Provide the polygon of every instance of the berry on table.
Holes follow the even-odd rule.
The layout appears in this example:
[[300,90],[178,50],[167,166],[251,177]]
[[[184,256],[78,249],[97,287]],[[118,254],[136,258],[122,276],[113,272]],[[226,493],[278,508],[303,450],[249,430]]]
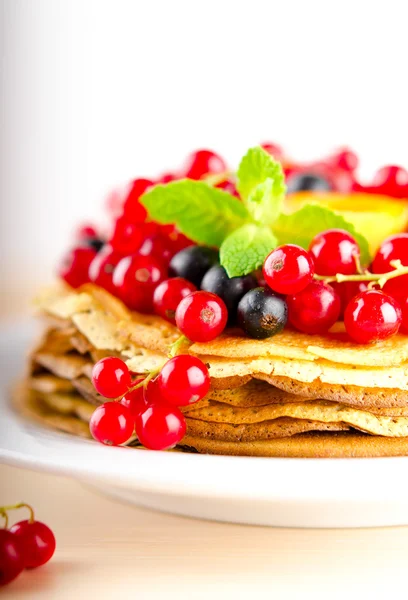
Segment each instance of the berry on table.
[[277,248],[270,253],[265,260],[263,267],[263,276],[266,283],[272,290],[281,294],[293,294],[298,292],[305,288],[312,280],[314,272],[313,260],[308,252],[299,246],[292,244],[287,244]]
[[333,190],[333,187],[330,181],[326,178],[316,173],[312,172],[301,171],[292,173],[287,179],[287,193],[290,194],[303,191],[324,192]]
[[207,342],[216,338],[224,330],[228,320],[228,313],[227,308],[223,300],[214,294],[204,291],[198,291],[192,293],[184,298],[177,307],[175,317],[177,326],[184,335],[190,340],[194,342]]
[[209,150],[202,149],[192,153],[188,156],[184,169],[185,177],[194,180],[198,180],[208,174],[213,174],[225,172],[227,168],[225,161],[217,154]]
[[238,323],[245,333],[251,337],[257,339],[264,339],[272,336],[280,332],[286,324],[287,320],[287,306],[285,300],[267,289],[258,287],[247,292],[239,302],[237,311]]
[[123,209],[123,214],[127,222],[137,224],[145,221],[147,214],[145,207],[140,202],[140,198],[148,189],[154,185],[153,181],[141,178],[135,180],[131,183],[130,188],[124,202]]
[[200,287],[201,282],[205,274],[214,264],[218,263],[219,257],[218,252],[210,248],[202,246],[191,246],[182,250],[173,256],[170,262],[169,269],[170,275],[176,277],[181,277],[193,283],[196,287]]
[[156,288],[153,295],[153,304],[155,313],[170,322],[174,324],[176,323],[175,316],[176,310],[181,300],[196,290],[196,287],[188,281],[182,278],[177,277],[162,281]]
[[117,398],[126,393],[131,385],[131,378],[129,370],[126,364],[120,359],[116,357],[107,357],[100,360],[93,366],[92,373],[92,382],[97,392],[106,398]]
[[310,244],[309,251],[313,258],[315,271],[319,275],[331,276],[339,273],[347,275],[351,275],[357,273],[357,266],[360,256],[360,250],[356,241],[347,231],[340,229],[330,229],[316,235]]
[[109,245],[105,245],[101,251],[96,256],[89,266],[89,280],[95,284],[103,288],[113,294],[115,294],[115,289],[113,283],[113,275],[116,266],[122,258],[122,255],[116,251]]
[[163,263],[152,256],[143,256],[136,254],[136,255],[125,257],[119,262],[115,269],[113,277],[113,283],[116,290],[116,294],[126,305],[131,310],[148,313],[153,311],[153,293],[158,284],[168,277],[167,269]]
[[163,399],[173,405],[182,406],[193,404],[206,396],[210,387],[210,378],[208,370],[205,364],[198,358],[188,355],[178,355],[169,360],[163,367],[157,379],[160,392]]
[[136,419],[136,434],[142,445],[151,450],[166,450],[174,447],[181,441],[185,434],[186,430],[186,422],[184,416],[178,408],[164,402],[156,402],[147,407]]
[[68,253],[63,259],[59,267],[58,274],[67,284],[74,288],[77,288],[90,281],[89,270],[90,265],[98,254],[93,248],[83,245],[68,252]]
[[12,532],[6,529],[0,529],[0,587],[6,585],[12,581],[22,572],[25,567],[23,550],[20,539]]
[[18,538],[23,554],[25,568],[31,569],[36,568],[48,562],[52,557],[55,551],[56,545],[55,537],[51,529],[45,524],[39,521],[29,519],[21,521],[17,523],[10,528],[10,532]]
[[[376,255],[371,266],[372,272],[378,274],[390,272],[393,268],[390,263],[395,260],[400,260],[403,266],[408,266],[408,233],[401,233],[389,237],[383,242]],[[402,305],[408,296],[408,275],[401,275],[403,276],[388,280],[383,287],[383,291],[389,294]]]
[[107,402],[97,407],[91,417],[89,425],[92,436],[98,441],[106,445],[114,446],[122,444],[128,441],[132,435],[134,430],[135,419],[127,406],[111,401],[113,402]]
[[341,304],[339,296],[329,284],[319,281],[313,281],[308,286],[298,293],[287,297],[288,313],[289,322],[297,329],[308,334],[317,334],[324,333],[329,330],[339,317],[341,309]]
[[350,337],[357,343],[365,344],[385,339],[398,332],[400,326],[402,321],[401,309],[399,305],[392,297],[380,290],[367,290],[356,296],[348,305],[345,311],[344,318],[344,322],[346,330]]
[[201,283],[201,289],[208,292],[215,294],[223,300],[227,308],[229,317],[228,321],[230,325],[235,323],[238,304],[242,297],[250,290],[258,286],[257,280],[251,275],[229,278],[224,267],[217,265],[213,265],[206,273]]

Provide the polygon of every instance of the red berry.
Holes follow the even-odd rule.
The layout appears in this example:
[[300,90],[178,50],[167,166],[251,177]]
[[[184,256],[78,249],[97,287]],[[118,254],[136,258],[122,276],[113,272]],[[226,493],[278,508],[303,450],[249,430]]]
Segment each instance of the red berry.
[[368,289],[368,283],[364,281],[356,282],[352,281],[340,282],[342,283],[334,282],[330,284],[335,290],[339,296],[341,303],[341,311],[340,316],[343,317],[344,316],[344,312],[348,304],[355,296],[364,291]]
[[166,450],[171,448],[181,441],[185,434],[186,430],[186,424],[184,416],[178,408],[162,402],[158,402],[151,405],[142,413],[136,418],[136,433],[139,440],[146,448],[154,450]]
[[111,246],[106,245],[95,257],[89,266],[89,280],[113,294],[115,294],[115,289],[113,283],[113,274],[116,266],[122,258],[121,254],[113,250]]
[[261,143],[261,147],[266,151],[273,156],[274,159],[278,161],[282,161],[284,157],[284,152],[281,146],[278,145],[273,143],[267,142]]
[[177,308],[175,317],[177,326],[183,334],[187,336],[192,342],[207,342],[212,340],[222,333],[227,323],[228,317],[228,312],[225,303],[219,297],[212,293],[203,291],[198,291],[192,293],[184,298],[179,304]]
[[400,306],[392,297],[380,290],[367,290],[356,296],[347,306],[344,317],[344,322],[347,332],[352,339],[358,343],[365,344],[385,339],[398,332],[402,319]]
[[324,333],[329,330],[338,319],[340,314],[341,306],[340,298],[331,286],[323,282],[317,281],[313,281],[304,289],[300,292],[292,296],[286,298],[289,322],[297,329],[305,333],[312,334]]
[[340,229],[332,229],[323,232],[314,237],[309,247],[309,251],[313,257],[315,270],[319,275],[326,275],[328,276],[340,273],[349,275],[357,273],[357,261],[360,255],[359,247],[356,241],[347,231]]
[[357,169],[359,162],[358,156],[352,151],[349,149],[345,148],[338,151],[328,159],[329,163],[346,171],[354,172]]
[[188,355],[178,355],[168,361],[163,367],[158,377],[158,385],[162,398],[173,405],[180,406],[184,406],[192,404],[203,398],[208,393],[210,386],[210,378],[208,370],[205,364],[198,358]]
[[[132,415],[134,419],[142,412],[144,411],[147,406],[147,403],[144,392],[144,387],[142,386],[134,390],[126,393],[121,400],[120,403],[128,409]],[[139,379],[134,382],[134,386],[139,383],[144,379]]]
[[223,190],[224,191],[229,193],[237,197],[239,197],[239,193],[238,192],[235,184],[231,181],[226,179],[217,184],[216,185],[215,187]]
[[185,167],[185,177],[192,179],[197,180],[208,174],[214,174],[223,172],[227,170],[226,162],[217,154],[211,151],[202,149],[192,153],[187,159]]
[[143,205],[139,201],[141,196],[154,184],[151,180],[143,179],[137,179],[132,182],[123,206],[123,213],[128,223],[133,223],[135,224],[144,222],[147,216],[147,212]]
[[10,532],[17,536],[20,542],[23,554],[25,568],[36,568],[48,562],[54,554],[56,545],[55,537],[51,529],[46,525],[39,521],[33,521],[25,520],[17,523],[10,528]]
[[[408,233],[401,233],[389,237],[383,242],[375,257],[371,267],[372,272],[378,274],[384,273],[394,270],[390,263],[399,259],[404,266],[408,266]],[[382,290],[387,293],[397,300],[402,305],[408,296],[408,275],[402,275],[386,282]]]
[[148,384],[144,388],[144,397],[147,405],[153,404],[157,402],[161,402],[162,400],[158,383],[158,376],[153,379],[149,380]]
[[122,255],[127,255],[132,254],[138,251],[142,243],[145,236],[145,228],[143,223],[132,223],[128,221],[126,216],[121,216],[116,222],[112,236],[109,243],[114,250]]
[[96,408],[92,415],[89,423],[90,431],[94,439],[106,445],[119,445],[127,442],[133,433],[135,420],[128,407],[116,402],[107,402]]
[[171,248],[171,242],[162,235],[160,234],[154,234],[146,237],[143,242],[138,252],[141,256],[152,256],[160,260],[164,264],[168,264],[170,260],[173,255]]
[[24,568],[23,547],[22,549],[20,539],[13,533],[5,529],[0,529],[0,587],[6,585],[12,581],[21,573]]
[[82,241],[87,239],[88,238],[94,238],[98,237],[98,233],[97,231],[92,225],[88,224],[83,224],[77,229],[76,234],[75,236],[78,241]]
[[161,232],[164,236],[168,238],[170,244],[170,248],[172,256],[185,248],[194,245],[194,242],[181,233],[177,229],[174,225],[165,225],[161,227]]
[[92,373],[92,382],[97,392],[106,398],[117,398],[126,393],[131,385],[131,378],[129,370],[126,364],[121,359],[114,357],[107,357],[100,360],[93,366]]
[[309,253],[299,246],[291,244],[287,244],[277,248],[270,253],[265,260],[263,268],[263,274],[265,281],[270,288],[274,291],[281,294],[294,294],[305,288],[312,280],[314,272],[313,261]]
[[408,334],[408,296],[407,298],[402,305],[402,318],[401,329],[404,333]]
[[123,258],[117,266],[114,273],[113,282],[116,288],[116,293],[130,309],[146,313],[153,312],[153,294],[155,289],[160,282],[167,278],[168,274],[167,269],[162,262],[151,256],[134,255]]
[[175,316],[176,310],[181,300],[196,290],[196,287],[188,281],[179,277],[166,280],[160,283],[154,292],[153,298],[153,302],[155,313],[170,322],[174,324],[176,323]]
[[164,172],[160,177],[158,181],[158,183],[162,184],[166,184],[176,180],[180,178],[179,177],[178,174],[170,172]]
[[70,251],[63,260],[60,265],[58,275],[69,285],[74,288],[77,288],[90,281],[89,275],[88,274],[90,265],[97,255],[97,253],[92,247],[78,247]]
[[378,187],[378,192],[391,196],[399,198],[407,197],[408,185],[408,171],[399,166],[393,165],[388,165],[379,169],[376,173],[373,180],[373,187]]

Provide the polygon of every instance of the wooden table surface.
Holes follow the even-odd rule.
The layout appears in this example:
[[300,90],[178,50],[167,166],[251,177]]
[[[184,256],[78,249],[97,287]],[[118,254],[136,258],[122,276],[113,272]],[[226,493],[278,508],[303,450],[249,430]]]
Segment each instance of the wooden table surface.
[[[53,528],[57,541],[57,550],[51,562],[43,568],[25,572],[15,581],[0,591],[0,598],[34,600],[135,598],[172,600],[177,599],[225,598],[324,599],[384,598],[394,594],[405,597],[408,544],[408,527],[352,530],[317,530],[270,528],[217,523],[178,517],[118,503],[102,496],[67,478],[24,470],[2,465],[0,469],[0,500],[2,504],[26,501],[35,506],[37,517]],[[25,518],[21,512],[16,518]]]

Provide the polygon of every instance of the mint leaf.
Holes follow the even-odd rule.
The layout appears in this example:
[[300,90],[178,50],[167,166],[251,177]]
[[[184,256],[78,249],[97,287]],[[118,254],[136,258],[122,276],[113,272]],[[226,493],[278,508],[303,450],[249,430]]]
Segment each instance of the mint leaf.
[[272,185],[269,198],[270,202],[281,202],[284,196],[286,191],[284,174],[280,163],[274,160],[272,156],[261,147],[258,146],[250,149],[242,159],[237,172],[237,188],[245,203],[247,202],[257,186],[263,183],[268,179],[272,179]]
[[257,185],[250,194],[246,202],[246,206],[254,221],[255,221],[264,225],[271,225],[278,217],[282,210],[284,197],[282,194],[280,197],[275,197],[273,192],[274,186],[273,178],[267,178],[264,182]]
[[359,245],[361,253],[361,262],[364,266],[370,263],[370,258],[369,247],[367,239],[356,231],[354,225],[348,222],[340,215],[324,207],[312,204],[307,204],[298,211],[290,215],[281,214],[273,225],[273,231],[277,238],[279,245],[288,243],[297,244],[307,250],[313,238],[319,233],[328,229],[337,228],[343,229],[347,231],[355,238]]
[[164,185],[157,185],[141,197],[141,202],[148,211],[150,218],[162,224],[175,224],[181,232],[196,242],[212,246],[220,247],[226,237],[251,219],[244,204],[230,194],[219,189],[211,187],[207,183],[185,179]]
[[254,224],[246,224],[235,231],[228,236],[223,243],[220,249],[220,260],[221,264],[226,270],[229,277],[233,277],[245,275],[255,270],[261,266],[269,252],[276,247],[277,242],[275,237],[269,228],[258,226]]

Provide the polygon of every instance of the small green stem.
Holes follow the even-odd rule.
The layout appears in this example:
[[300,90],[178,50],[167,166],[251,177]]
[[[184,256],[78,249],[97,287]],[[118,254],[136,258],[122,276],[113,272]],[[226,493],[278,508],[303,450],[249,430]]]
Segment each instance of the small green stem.
[[19,504],[12,505],[8,505],[0,507],[0,512],[2,516],[6,516],[4,515],[7,514],[7,511],[17,509],[23,508],[27,508],[30,512],[29,523],[33,523],[35,521],[33,508],[29,505],[25,503],[17,503]]
[[173,358],[178,355],[180,348],[190,343],[190,341],[185,335],[181,335],[170,347],[169,353],[168,354],[169,358]]
[[1,510],[0,512],[0,516],[2,516],[5,521],[4,528],[4,529],[8,529],[9,524],[9,520],[7,512],[5,510]]
[[386,282],[397,277],[408,274],[408,266],[403,266],[400,260],[395,260],[390,263],[394,268],[392,271],[381,274],[375,274],[368,271],[352,275],[344,275],[339,273],[334,276],[326,276],[314,275],[314,279],[323,281],[327,283],[336,282],[340,283],[350,281],[356,282],[365,281],[369,281],[372,285],[379,285],[382,289]]

